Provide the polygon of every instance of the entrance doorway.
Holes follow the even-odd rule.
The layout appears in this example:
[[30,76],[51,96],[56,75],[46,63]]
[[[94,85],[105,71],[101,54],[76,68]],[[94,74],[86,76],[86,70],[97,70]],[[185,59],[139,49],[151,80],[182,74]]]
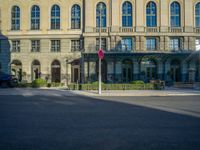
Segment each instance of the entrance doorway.
[[79,82],[80,82],[80,61],[78,60],[74,60],[76,61],[73,61],[71,65],[72,65],[72,82],[76,83]]
[[143,74],[145,77],[145,79],[148,83],[150,80],[154,80],[157,79],[157,66],[156,61],[152,59],[146,58],[147,59],[143,59],[141,63],[141,68],[142,66],[141,71],[142,69],[144,73]]
[[38,60],[34,60],[32,63],[32,67],[31,65],[32,71],[32,80],[33,80],[37,79],[41,77],[40,66],[40,62]]
[[124,83],[128,83],[132,81],[132,67],[133,65],[131,60],[124,60],[122,64],[122,79]]
[[176,60],[173,60],[171,63],[171,78],[173,82],[180,82],[180,77],[181,79],[180,75],[180,71],[181,73],[180,68],[180,61]]
[[60,62],[58,60],[54,60],[51,65],[51,70],[52,82],[60,82],[61,80],[61,71]]

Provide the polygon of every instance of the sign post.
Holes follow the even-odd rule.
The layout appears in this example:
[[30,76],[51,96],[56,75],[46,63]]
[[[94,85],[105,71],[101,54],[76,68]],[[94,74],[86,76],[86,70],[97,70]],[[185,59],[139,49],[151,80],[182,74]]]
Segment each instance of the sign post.
[[99,61],[99,94],[101,94],[101,61],[104,57],[104,53],[102,49],[99,49],[98,53]]

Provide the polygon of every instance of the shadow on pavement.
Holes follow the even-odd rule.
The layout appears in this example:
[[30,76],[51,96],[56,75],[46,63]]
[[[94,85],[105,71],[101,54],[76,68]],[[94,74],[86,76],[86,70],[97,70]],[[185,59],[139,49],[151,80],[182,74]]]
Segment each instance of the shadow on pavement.
[[5,150],[134,150],[200,150],[200,119],[193,117],[171,113],[139,106],[116,102],[100,100],[94,98],[75,96],[62,96],[58,97],[42,96],[28,96],[26,97],[18,95],[20,96],[0,96],[0,149]]

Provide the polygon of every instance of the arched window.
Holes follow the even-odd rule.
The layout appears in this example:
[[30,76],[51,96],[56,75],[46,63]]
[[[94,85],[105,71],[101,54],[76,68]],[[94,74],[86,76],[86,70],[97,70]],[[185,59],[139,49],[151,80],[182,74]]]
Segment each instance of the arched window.
[[34,5],[31,10],[31,28],[32,30],[36,30],[40,29],[40,10],[39,6]]
[[60,29],[60,7],[57,5],[53,5],[52,9],[51,10],[51,29]]
[[126,2],[123,3],[122,8],[122,26],[125,27],[132,27],[132,4],[131,3],[126,1]]
[[171,14],[170,18],[171,16],[171,27],[180,27],[181,25],[181,11],[180,4],[177,2],[173,2],[170,7],[170,12]]
[[[101,2],[97,4],[96,11],[96,27],[100,27],[100,21],[101,23],[101,27],[106,27],[106,5],[103,3]],[[101,20],[100,18],[101,15]]]
[[20,8],[17,6],[13,6],[11,12],[11,29],[14,30],[20,30]]
[[156,27],[157,25],[157,13],[156,4],[153,2],[149,2],[146,7],[146,26],[149,27]]
[[195,9],[195,19],[196,27],[200,27],[200,2],[196,4]]
[[73,5],[72,9],[71,10],[71,28],[74,29],[80,29],[81,23],[81,9],[79,5]]

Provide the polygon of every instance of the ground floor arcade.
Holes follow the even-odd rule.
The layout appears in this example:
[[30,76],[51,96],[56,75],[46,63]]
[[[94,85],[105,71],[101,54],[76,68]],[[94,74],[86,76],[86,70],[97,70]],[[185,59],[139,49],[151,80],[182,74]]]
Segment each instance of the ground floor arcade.
[[[128,83],[135,80],[143,80],[144,82],[148,82],[151,80],[158,79],[166,81],[167,83],[180,82],[200,82],[200,59],[199,54],[187,53],[106,53],[101,65],[102,71],[102,78],[103,82],[108,83]],[[10,70],[13,75],[17,77],[19,81],[23,81],[30,82],[38,78],[42,78],[50,82],[59,82],[68,84],[72,82],[73,83],[90,83],[98,80],[98,67],[99,69],[97,53],[82,53],[81,57],[72,59],[70,60],[63,57],[51,58],[43,58],[38,57],[31,60],[27,59],[23,59],[13,58],[10,64]]]
[[[150,80],[157,79],[164,80],[169,83],[178,82],[200,82],[200,61],[198,55],[187,53],[139,53],[106,53],[101,65],[102,69],[102,78],[103,82],[110,83],[128,83],[134,80],[142,80],[145,82],[149,82]],[[97,54],[91,53],[84,53],[83,56],[83,68],[82,72],[84,72],[82,75],[83,82],[92,82],[98,80],[98,66],[99,68]]]

